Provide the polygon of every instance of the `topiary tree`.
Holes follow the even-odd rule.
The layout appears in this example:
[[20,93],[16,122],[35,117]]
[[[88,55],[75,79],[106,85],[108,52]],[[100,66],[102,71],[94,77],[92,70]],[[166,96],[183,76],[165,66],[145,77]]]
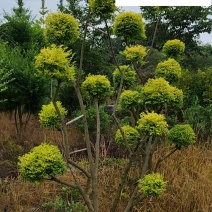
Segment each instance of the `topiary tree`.
[[164,45],[162,51],[166,56],[173,58],[177,60],[179,60],[183,53],[185,49],[185,44],[181,41],[177,39],[173,39],[175,40],[168,40]]
[[60,13],[50,13],[46,18],[45,23],[46,27],[45,28],[45,34],[48,40],[51,44],[64,45],[69,45],[75,42],[79,37],[79,28],[77,20],[72,16],[70,14]]
[[[74,68],[73,63],[70,63],[67,58],[72,58],[73,54],[62,47],[54,45],[48,48],[47,53],[40,54],[36,58],[36,65],[38,73],[56,79],[58,83],[52,101],[60,121],[59,127],[61,128],[64,153],[74,184],[72,184],[56,178],[54,174],[48,178],[67,186],[78,189],[84,200],[90,212],[95,212],[99,211],[99,172],[100,156],[101,114],[99,104],[110,100],[111,90],[110,82],[106,76],[102,75],[88,75],[82,83],[80,77],[83,77],[82,72],[82,67],[84,47],[82,46],[78,79],[74,79]],[[128,157],[116,191],[112,201],[111,212],[117,211],[117,207],[123,190],[126,183],[134,189],[125,208],[125,212],[133,211],[133,206],[140,200],[141,193],[144,197],[151,195],[160,195],[165,189],[164,183],[158,175],[148,175],[156,171],[159,163],[170,156],[174,151],[158,161],[155,167],[153,163],[153,154],[165,138],[168,133],[168,125],[165,118],[167,114],[167,109],[172,110],[177,110],[182,107],[183,99],[182,91],[172,86],[163,78],[151,79],[143,86],[134,86],[138,90],[127,90],[123,91],[119,100],[119,95],[115,102],[119,102],[119,108],[117,109],[139,113],[141,118],[135,116],[134,127],[128,125],[121,126],[119,118],[116,115],[116,109],[112,114],[118,129],[115,138],[117,143],[121,146],[127,148]],[[83,167],[74,161],[70,156],[67,133],[67,125],[77,120],[83,116],[84,132],[84,137],[87,153],[89,165],[88,169]],[[143,22],[140,15],[128,11],[117,16],[114,23],[114,31],[117,36],[123,36],[127,44],[129,40],[135,41],[141,39],[145,35]],[[66,123],[63,115],[56,102],[60,86],[63,81],[70,81],[74,86],[80,105],[82,115]],[[134,46],[125,49],[124,53],[131,63],[142,65],[147,52],[145,48],[140,46]],[[91,105],[95,107],[95,120],[91,124],[97,128],[95,130],[96,136],[91,138],[92,132],[89,131],[88,121],[86,111]],[[104,2],[96,1],[93,0],[93,8],[100,16],[104,10],[109,10]],[[138,177],[133,183],[127,178],[133,163],[138,170]],[[83,43],[87,40],[85,31]],[[78,178],[79,175],[86,178],[82,180]],[[87,31],[88,18],[85,25]],[[84,97],[92,101],[84,101]],[[46,55],[51,55],[51,61]],[[145,106],[141,112],[140,106]],[[62,54],[62,60],[58,59]],[[108,37],[110,37],[107,26]],[[117,62],[117,68],[119,67]],[[119,72],[121,76],[121,70]]]
[[171,58],[169,58],[169,59],[163,62],[158,63],[158,64],[155,71],[155,77],[158,78],[162,77],[163,78],[167,81],[171,83],[177,82],[181,77],[181,74],[182,70],[180,65],[175,59]]
[[123,12],[119,14],[115,19],[113,27],[113,31],[116,36],[122,37],[124,38],[127,45],[130,40],[140,40],[145,38],[145,26],[142,20],[142,16],[140,14],[132,12]]

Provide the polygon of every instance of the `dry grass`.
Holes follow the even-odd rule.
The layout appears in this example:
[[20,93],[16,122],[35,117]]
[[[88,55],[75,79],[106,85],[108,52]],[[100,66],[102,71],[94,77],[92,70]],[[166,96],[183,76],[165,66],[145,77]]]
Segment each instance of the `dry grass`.
[[[165,178],[168,182],[168,187],[166,192],[159,198],[150,198],[139,204],[132,210],[136,212],[142,211],[163,212],[212,212],[212,149],[200,145],[196,145],[184,150],[177,152],[161,164],[158,171],[164,174]],[[53,182],[47,182],[36,185],[24,182],[17,179],[11,179],[7,178],[0,181],[0,211],[16,212],[43,211],[42,205],[47,202],[56,200],[57,196],[61,196],[61,186]],[[4,163],[8,162],[10,157],[15,153],[14,159],[11,163],[13,169],[15,166],[15,158],[33,146],[37,145],[43,141],[50,141],[60,146],[61,142],[60,132],[55,130],[47,130],[41,129],[36,119],[32,121],[21,139],[14,133],[15,128],[8,116],[0,115],[0,142],[1,148],[0,155]],[[108,212],[119,182],[120,173],[122,172],[125,162],[124,160],[109,160],[101,166],[99,174],[100,183],[99,187],[100,191],[100,212]],[[137,172],[136,167],[133,167],[128,178],[128,182],[123,191],[119,207],[117,211],[122,212],[129,197],[130,192],[132,192],[130,187],[136,178]],[[74,127],[69,129],[70,144],[73,148],[77,145],[81,146],[81,137]],[[168,148],[161,148],[154,154],[154,164],[158,157],[168,152]],[[72,182],[72,180],[67,173],[63,178]],[[18,146],[22,146],[25,145],[20,151],[17,150]],[[79,177],[83,183],[82,177],[80,174]],[[5,171],[1,168],[0,172]],[[86,161],[80,162],[86,164]],[[54,208],[49,211],[55,211]],[[8,151],[7,147],[11,148]]]

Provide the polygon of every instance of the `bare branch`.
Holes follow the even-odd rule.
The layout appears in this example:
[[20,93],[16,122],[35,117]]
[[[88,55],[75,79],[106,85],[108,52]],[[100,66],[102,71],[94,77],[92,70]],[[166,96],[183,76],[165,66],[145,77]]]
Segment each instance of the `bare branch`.
[[65,124],[67,125],[72,124],[74,122],[78,120],[84,116],[85,115],[79,115],[81,116],[77,117],[70,121]]
[[52,180],[56,182],[67,186],[70,187],[77,189],[78,189],[78,186],[73,184],[71,184],[67,182],[62,180],[55,177],[51,177],[50,180]]

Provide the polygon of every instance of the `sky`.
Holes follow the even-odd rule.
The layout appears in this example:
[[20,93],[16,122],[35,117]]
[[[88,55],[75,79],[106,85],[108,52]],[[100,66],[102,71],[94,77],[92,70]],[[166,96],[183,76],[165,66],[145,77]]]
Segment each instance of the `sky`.
[[[6,10],[5,11],[10,13],[12,12],[12,8],[17,6],[16,0],[0,0],[0,19],[1,19],[4,12],[2,11]],[[33,15],[39,15],[39,11],[41,6],[41,0],[24,0],[25,6],[27,8],[31,10]],[[59,0],[45,0],[46,6],[48,9],[49,10],[53,12],[57,11],[57,5],[59,2]],[[200,35],[200,40],[204,43],[208,43],[212,44],[212,34],[204,33]],[[130,6],[132,7],[123,7],[124,10],[131,11],[140,12],[140,11],[139,7],[134,7]]]

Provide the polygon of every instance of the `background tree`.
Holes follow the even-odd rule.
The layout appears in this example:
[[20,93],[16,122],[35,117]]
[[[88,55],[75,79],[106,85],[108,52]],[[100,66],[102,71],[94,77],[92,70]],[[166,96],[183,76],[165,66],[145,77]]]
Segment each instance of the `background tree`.
[[25,123],[27,123],[31,115],[39,110],[44,99],[47,95],[47,88],[48,84],[42,78],[35,75],[34,61],[34,57],[38,52],[45,44],[45,40],[42,28],[33,22],[31,14],[28,9],[25,9],[24,6],[23,1],[18,1],[18,7],[13,9],[14,12],[11,15],[7,14],[4,15],[5,20],[1,26],[0,35],[0,43],[1,47],[0,49],[1,61],[0,65],[6,73],[11,71],[10,79],[15,79],[11,85],[4,94],[8,100],[1,106],[1,110],[13,112],[14,111],[16,126],[18,132],[21,133],[23,129],[24,123],[23,118],[24,114],[28,114]]
[[41,0],[41,5],[39,13],[40,13],[41,17],[37,20],[35,21],[38,23],[44,28],[45,22],[45,18],[49,11],[47,8],[46,6],[45,8],[45,0]]
[[[28,51],[27,55],[23,56],[20,49],[16,47],[12,49],[5,43],[0,43],[1,48],[0,49],[1,60],[0,67],[4,70],[4,74],[10,73],[10,76],[8,76],[8,80],[14,79],[8,88],[2,95],[2,96],[8,100],[1,105],[1,111],[8,111],[12,113],[14,112],[14,116],[17,130],[17,132],[21,134],[24,125],[27,124],[31,115],[36,113],[40,110],[41,106],[44,102],[44,97],[48,96],[50,89],[48,89],[49,84],[42,77],[38,77],[35,73],[35,68],[33,62],[33,58],[36,53],[32,50]],[[25,122],[24,119],[24,114],[27,114]]]
[[147,45],[151,46],[152,37],[152,33],[154,31],[158,17],[160,19],[158,25],[157,29],[157,33],[155,42],[154,47],[161,49],[163,45],[167,40],[174,39],[179,39],[185,43],[186,43],[186,48],[191,48],[197,46],[197,39],[201,33],[205,32],[210,33],[211,31],[211,27],[212,21],[210,17],[212,10],[212,6],[208,7],[141,7],[141,12],[143,16],[147,23],[146,25]]
[[185,43],[186,43],[185,55],[184,55],[182,63],[183,67],[188,68],[188,65],[191,69],[196,70],[205,68],[206,67],[195,59],[199,58],[199,60],[206,60],[211,64],[210,60],[211,59],[207,60],[210,54],[205,58],[203,48],[199,40],[200,34],[203,33],[211,33],[211,29],[212,21],[211,17],[212,11],[212,6],[209,7],[141,7],[141,12],[145,20],[146,26],[146,31],[147,39],[143,43],[144,45],[151,46],[156,49],[161,50],[164,44],[167,40],[174,39],[178,39]]

